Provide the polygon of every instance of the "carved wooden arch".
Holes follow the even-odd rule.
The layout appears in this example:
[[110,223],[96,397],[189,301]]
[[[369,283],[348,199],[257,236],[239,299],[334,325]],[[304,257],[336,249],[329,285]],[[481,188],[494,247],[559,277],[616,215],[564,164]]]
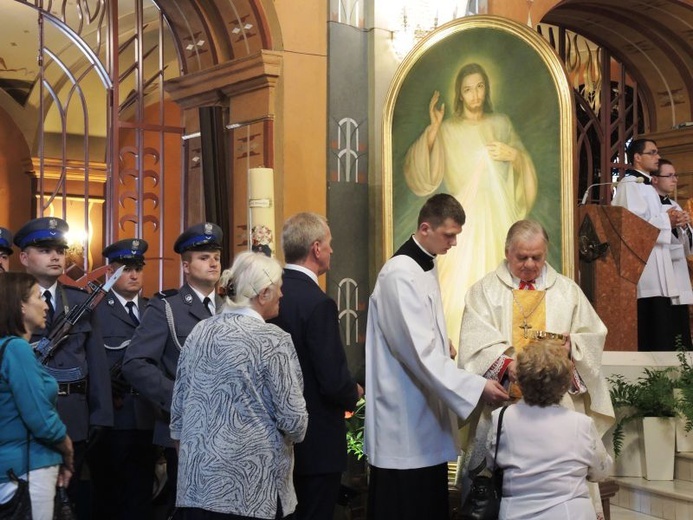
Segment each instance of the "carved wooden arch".
[[690,43],[693,32],[690,27],[693,22],[693,5],[689,2],[676,0],[565,0],[548,12],[541,22],[565,27],[585,36],[596,43],[606,48],[626,66],[650,101],[646,115],[650,132],[654,132],[669,129],[678,124],[693,120],[693,48]]
[[189,222],[204,220],[202,184],[202,173],[200,168],[201,140],[199,133],[199,108],[205,106],[223,106],[227,148],[226,167],[230,187],[228,197],[231,201],[231,222],[219,222],[225,233],[227,246],[235,250],[247,248],[247,171],[255,167],[274,167],[276,85],[280,74],[282,58],[279,27],[272,3],[259,0],[228,0],[214,4],[193,0],[183,6],[161,1],[163,11],[172,27],[179,50],[182,75],[167,82],[165,87],[171,98],[183,108],[186,132],[190,138],[186,141],[188,166],[186,196]]
[[164,0],[156,0],[169,23],[178,45],[181,69],[183,74],[195,73],[216,65],[254,54],[264,49],[273,49],[276,42],[282,40],[270,30],[271,20],[276,18],[272,4],[267,5],[260,0],[227,0],[213,3],[194,0],[187,2],[168,2]]

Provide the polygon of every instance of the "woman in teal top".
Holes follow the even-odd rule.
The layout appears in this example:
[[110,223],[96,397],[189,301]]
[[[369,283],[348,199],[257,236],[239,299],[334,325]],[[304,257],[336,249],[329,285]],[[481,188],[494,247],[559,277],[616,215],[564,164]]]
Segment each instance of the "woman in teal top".
[[0,503],[4,503],[11,499],[17,487],[15,482],[10,481],[8,474],[10,469],[21,478],[29,480],[33,519],[52,519],[56,485],[66,486],[71,476],[73,451],[71,440],[67,435],[65,426],[59,417],[56,408],[58,385],[38,361],[28,340],[33,332],[44,327],[47,308],[34,277],[28,274],[11,272],[0,275],[0,347],[4,344],[2,360],[0,366]]

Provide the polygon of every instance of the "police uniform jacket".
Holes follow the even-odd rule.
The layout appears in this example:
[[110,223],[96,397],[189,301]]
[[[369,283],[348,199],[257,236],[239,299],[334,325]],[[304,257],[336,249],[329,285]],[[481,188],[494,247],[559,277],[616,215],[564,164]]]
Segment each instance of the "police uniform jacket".
[[[100,324],[111,378],[114,374],[114,370],[119,372],[117,365],[122,365],[125,352],[136,329],[136,326],[125,308],[111,289],[96,309],[96,313]],[[154,426],[154,409],[148,400],[132,392],[125,392],[121,397],[118,406],[114,406],[114,429],[119,430],[152,430]],[[148,298],[137,297],[137,308],[143,313]]]
[[[86,314],[73,326],[66,340],[62,342],[48,362],[47,367],[62,369],[79,368],[83,377],[87,382],[86,394],[70,391],[69,395],[58,395],[57,407],[61,420],[67,425],[67,433],[74,442],[87,440],[89,426],[111,427],[113,423],[113,413],[110,378],[101,333],[96,316]],[[65,304],[70,309],[87,299],[88,294],[82,290],[57,283],[54,324],[59,322],[65,311]],[[31,336],[32,343],[44,336],[46,332],[42,330]]]
[[[185,284],[177,291],[166,291],[159,293],[149,301],[141,318],[141,322],[125,352],[122,370],[126,380],[142,395],[149,399],[159,409],[153,435],[155,444],[167,447],[173,446],[169,431],[169,416],[173,389],[180,349],[196,324],[210,315],[207,309],[198,296],[189,285]],[[222,300],[217,296],[216,309],[221,310]]]

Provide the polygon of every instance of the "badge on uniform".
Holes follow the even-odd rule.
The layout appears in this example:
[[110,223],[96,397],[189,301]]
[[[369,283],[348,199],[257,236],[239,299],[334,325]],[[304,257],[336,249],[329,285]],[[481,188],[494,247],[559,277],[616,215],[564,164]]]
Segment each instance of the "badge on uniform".
[[114,299],[110,298],[107,300],[107,304],[110,306],[114,306],[115,302]]
[[193,298],[191,294],[186,294],[184,297],[185,302],[189,304],[191,304],[193,300]]

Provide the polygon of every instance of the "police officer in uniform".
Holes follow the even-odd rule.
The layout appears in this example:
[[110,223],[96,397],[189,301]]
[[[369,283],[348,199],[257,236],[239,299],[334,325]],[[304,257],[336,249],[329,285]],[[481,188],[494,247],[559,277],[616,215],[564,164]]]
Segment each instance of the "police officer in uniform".
[[[71,329],[66,340],[61,343],[45,366],[58,382],[59,388],[57,407],[60,417],[67,427],[68,434],[73,440],[75,455],[75,473],[68,488],[68,493],[75,504],[79,518],[89,518],[89,493],[80,488],[80,476],[88,445],[94,445],[101,429],[113,426],[113,413],[110,378],[103,342],[96,318],[86,313]],[[57,282],[65,268],[66,234],[69,229],[67,222],[61,218],[46,217],[30,220],[15,234],[14,243],[20,250],[19,258],[27,273],[32,274],[37,280],[48,306],[46,330],[31,337],[31,341],[35,342],[50,331],[51,326],[59,322],[62,316],[87,299],[88,294],[82,290]]]
[[122,377],[121,368],[126,349],[140,321],[140,317],[148,300],[140,295],[143,283],[144,254],[148,248],[147,242],[141,239],[130,238],[115,242],[104,249],[102,254],[108,261],[108,276],[124,265],[124,271],[95,311],[100,324],[111,375],[114,411],[114,428],[103,433],[97,446],[89,452],[91,475],[94,486],[94,519],[149,520],[153,518],[152,499],[153,478],[157,452],[152,443],[154,423],[154,409],[149,401],[136,393]]
[[13,254],[12,245],[12,235],[10,231],[4,227],[0,227],[0,273],[9,271],[9,256]]
[[149,301],[138,327],[125,353],[122,369],[124,376],[137,392],[149,399],[157,407],[157,418],[154,429],[154,443],[163,446],[167,464],[168,509],[172,510],[175,505],[175,490],[177,479],[177,454],[169,430],[169,418],[173,387],[180,350],[189,334],[198,322],[215,314],[217,309],[221,309],[222,299],[215,293],[221,270],[220,257],[223,230],[213,223],[202,223],[190,227],[178,237],[174,245],[174,251],[180,255],[186,283],[177,290],[168,290],[159,293]]

